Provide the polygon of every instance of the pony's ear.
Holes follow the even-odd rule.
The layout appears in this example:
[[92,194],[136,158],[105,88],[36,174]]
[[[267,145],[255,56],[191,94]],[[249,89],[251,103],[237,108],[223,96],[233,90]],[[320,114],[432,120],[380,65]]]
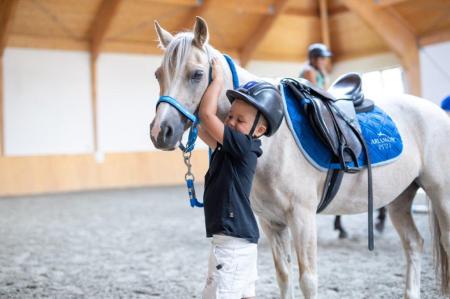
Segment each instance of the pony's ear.
[[159,25],[158,21],[155,20],[154,22],[155,26],[155,29],[158,36],[161,48],[165,49],[168,45],[173,39],[174,38],[172,34],[165,30]]
[[197,15],[196,20],[196,22],[194,26],[194,45],[198,47],[199,48],[203,48],[203,47],[207,42],[209,38],[208,28],[205,20]]

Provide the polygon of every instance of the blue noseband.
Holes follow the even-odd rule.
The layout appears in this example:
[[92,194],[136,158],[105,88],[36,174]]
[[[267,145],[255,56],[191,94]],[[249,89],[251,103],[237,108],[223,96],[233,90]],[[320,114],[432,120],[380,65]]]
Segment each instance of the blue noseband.
[[186,109],[175,99],[169,96],[161,96],[158,101],[157,105],[159,105],[162,101],[171,105],[175,108],[188,119],[194,124],[197,123],[198,119],[197,117]]

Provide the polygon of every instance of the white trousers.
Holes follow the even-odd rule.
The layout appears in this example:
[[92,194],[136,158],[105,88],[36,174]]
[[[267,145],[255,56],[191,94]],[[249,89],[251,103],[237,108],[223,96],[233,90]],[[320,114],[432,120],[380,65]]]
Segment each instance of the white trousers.
[[202,297],[204,299],[238,299],[250,297],[255,297],[255,283],[257,279],[257,244],[251,243],[244,239],[221,235],[213,235],[208,267],[208,275],[207,280]]

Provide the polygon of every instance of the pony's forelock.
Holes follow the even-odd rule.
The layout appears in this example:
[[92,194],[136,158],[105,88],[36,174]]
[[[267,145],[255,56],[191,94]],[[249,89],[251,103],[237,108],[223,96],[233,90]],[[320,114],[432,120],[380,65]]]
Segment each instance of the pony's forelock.
[[[186,59],[190,56],[193,47],[196,47],[193,43],[194,39],[194,34],[191,32],[181,32],[176,34],[174,38],[165,49],[165,51],[162,63],[162,68],[166,78],[172,78],[175,70],[181,70],[184,66],[188,59]],[[207,43],[205,46],[207,53],[210,51],[210,47]],[[159,47],[163,47],[160,42]]]

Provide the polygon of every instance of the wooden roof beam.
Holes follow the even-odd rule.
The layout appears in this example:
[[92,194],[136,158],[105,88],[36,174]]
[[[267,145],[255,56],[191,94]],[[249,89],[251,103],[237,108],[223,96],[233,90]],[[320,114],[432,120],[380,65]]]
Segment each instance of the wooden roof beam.
[[384,7],[390,6],[401,3],[409,1],[410,0],[373,0],[373,1],[377,6]]
[[15,12],[17,8],[18,0],[1,0],[0,3],[0,57],[2,57],[7,44],[9,29],[11,25]]
[[195,21],[197,16],[204,17],[205,14],[208,9],[211,5],[212,1],[210,0],[200,0],[196,2],[198,2],[198,6],[194,7],[186,17],[182,19],[182,20],[179,27],[178,25],[178,28],[189,29],[187,28],[192,28],[194,21]]
[[251,36],[244,47],[240,52],[240,62],[242,66],[245,66],[250,60],[255,51],[261,42],[269,31],[273,26],[273,25],[285,9],[287,5],[288,0],[276,0],[274,5],[273,14],[269,16],[264,17],[263,21],[259,24],[255,32]]
[[419,37],[419,43],[420,47],[421,47],[432,44],[437,43],[443,42],[450,41],[450,28],[445,28],[431,33],[430,34],[426,34]]
[[92,59],[95,61],[97,58],[104,43],[107,31],[109,28],[115,15],[117,14],[119,4],[123,1],[121,0],[103,0],[101,4],[94,20],[92,24],[90,29],[91,43],[91,49]]
[[399,58],[405,71],[408,82],[408,92],[416,95],[420,95],[420,74],[418,45],[416,36],[401,22],[395,17],[381,9],[377,9],[376,4],[370,0],[343,0],[343,3],[352,11],[361,17],[374,31],[378,33],[388,46]]
[[[260,1],[255,1],[229,0],[225,1],[219,0],[210,0],[213,4],[214,9],[220,9],[229,10],[239,14],[253,14],[272,15],[274,5]],[[206,0],[146,0],[144,1],[164,4],[168,5],[181,6],[188,8],[189,7],[194,8],[192,9],[203,7]],[[294,7],[289,7],[284,10],[283,14],[287,15],[303,17],[318,18],[316,10],[312,9],[306,9]],[[191,17],[190,23],[186,22],[190,27],[193,19]],[[191,15],[197,16],[194,11]]]

